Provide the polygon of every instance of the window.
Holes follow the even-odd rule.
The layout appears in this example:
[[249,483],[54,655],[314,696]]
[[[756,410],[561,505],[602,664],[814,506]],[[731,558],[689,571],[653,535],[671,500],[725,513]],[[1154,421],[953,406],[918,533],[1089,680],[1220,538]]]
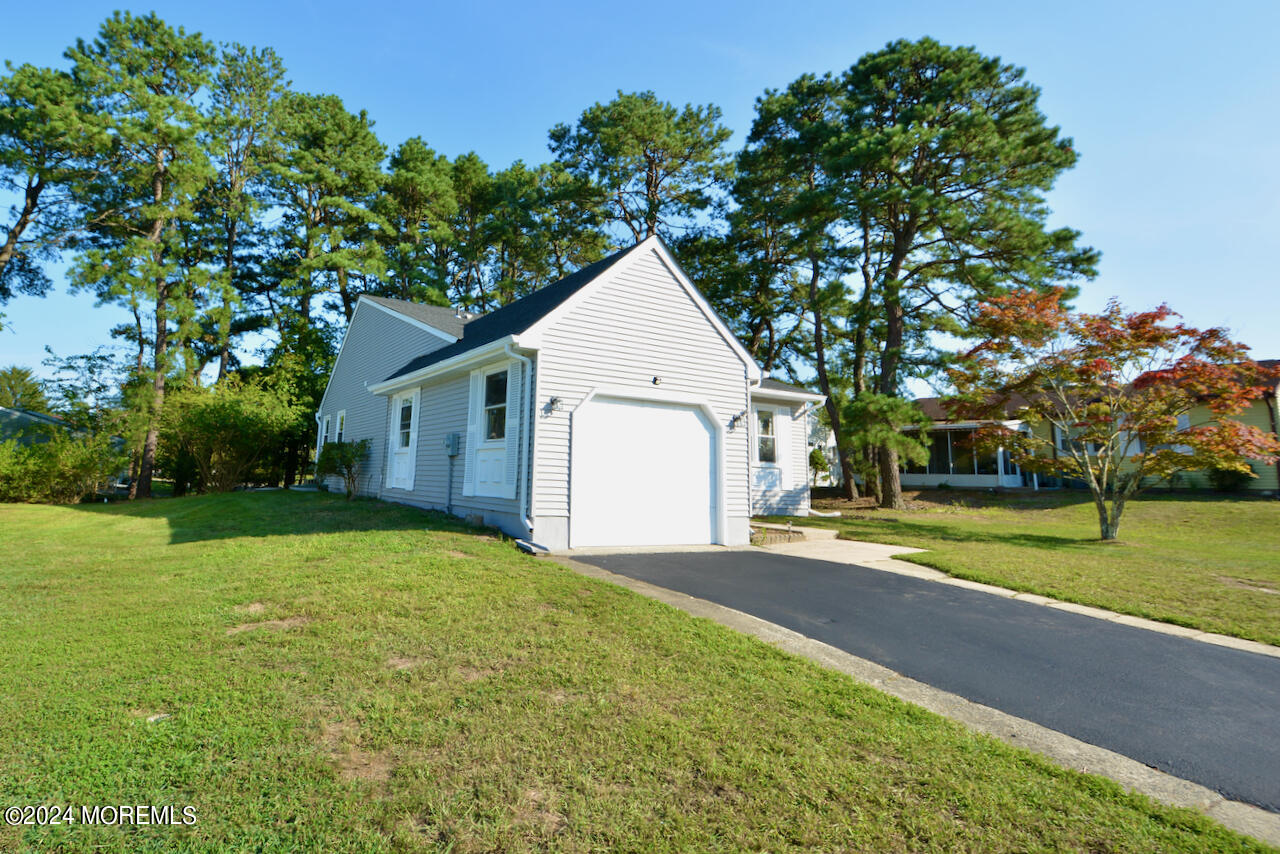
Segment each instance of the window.
[[337,414],[337,427],[335,440],[338,442],[344,441],[345,425],[345,409]]
[[328,442],[331,423],[331,416],[326,415],[323,418],[319,444],[321,448]]
[[1012,459],[1010,449],[1002,449],[1002,453],[1003,475],[1018,475],[1018,468]]
[[508,371],[503,370],[484,376],[484,436],[486,441],[505,439]]
[[399,418],[399,448],[406,449],[410,447],[413,416],[413,401],[412,397],[406,397],[401,400]]
[[951,434],[951,473],[957,475],[971,475],[975,473],[975,454],[972,442],[972,431],[956,431]]
[[772,410],[760,409],[757,413],[757,458],[760,463],[777,463],[775,424],[775,414]]
[[946,431],[937,431],[931,434],[930,454],[927,466],[928,473],[935,475],[951,475],[950,458],[950,434]]

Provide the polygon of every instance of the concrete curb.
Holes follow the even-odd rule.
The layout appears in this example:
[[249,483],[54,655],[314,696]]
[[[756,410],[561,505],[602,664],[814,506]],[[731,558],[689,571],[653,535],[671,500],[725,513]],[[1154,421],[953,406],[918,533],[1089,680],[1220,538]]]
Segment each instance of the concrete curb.
[[[987,593],[1151,631],[1267,656],[1280,658],[1280,647],[1253,641],[1116,612],[955,577],[941,571],[899,559],[896,555],[907,555],[925,550],[860,541],[834,539],[828,534],[832,529],[796,528],[806,533],[815,532],[814,540],[767,546],[765,550],[787,555],[860,566]],[[893,556],[885,556],[886,551],[892,552]]]
[[556,554],[551,559],[584,576],[610,582],[702,618],[706,618],[837,671],[884,692],[1014,745],[1040,753],[1065,768],[1108,777],[1121,785],[1169,805],[1197,810],[1233,830],[1253,837],[1269,845],[1280,847],[1280,816],[1249,804],[1229,800],[1205,786],[1158,771],[1130,758],[917,681],[875,663],[748,614],[698,598],[623,576]]

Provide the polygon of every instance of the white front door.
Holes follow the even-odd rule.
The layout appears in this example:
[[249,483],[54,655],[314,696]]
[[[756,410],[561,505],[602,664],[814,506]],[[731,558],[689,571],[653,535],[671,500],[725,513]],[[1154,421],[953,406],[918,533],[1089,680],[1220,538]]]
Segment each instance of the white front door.
[[716,433],[707,416],[696,406],[597,396],[576,410],[572,417],[570,546],[612,546],[716,543],[720,476],[717,470]]
[[388,456],[388,487],[407,490],[413,490],[416,458],[416,446],[419,392],[415,390],[392,398],[391,429],[389,439],[390,452]]

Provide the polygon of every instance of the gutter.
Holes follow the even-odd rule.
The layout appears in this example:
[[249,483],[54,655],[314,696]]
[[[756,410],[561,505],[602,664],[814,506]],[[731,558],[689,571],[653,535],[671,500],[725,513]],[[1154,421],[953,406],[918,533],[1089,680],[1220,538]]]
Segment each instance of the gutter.
[[509,335],[495,341],[479,346],[438,363],[432,364],[413,372],[367,386],[371,393],[385,395],[421,384],[432,377],[443,374],[475,361],[480,361],[509,352],[509,346],[519,343],[514,335]]

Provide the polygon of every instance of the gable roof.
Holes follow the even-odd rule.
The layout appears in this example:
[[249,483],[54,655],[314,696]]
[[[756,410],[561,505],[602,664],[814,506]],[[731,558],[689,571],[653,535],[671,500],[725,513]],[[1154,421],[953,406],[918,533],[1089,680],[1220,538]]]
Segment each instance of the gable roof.
[[771,377],[768,377],[761,380],[759,388],[766,391],[776,391],[803,394],[817,394],[809,389],[802,386],[780,381]]
[[826,401],[826,397],[818,392],[814,392],[802,386],[785,382],[769,377],[765,377],[760,380],[759,384],[750,389],[751,399],[776,402],[780,401],[791,402],[798,401],[811,402],[816,405]]
[[456,342],[440,349],[416,358],[385,379],[389,381],[509,336],[525,331],[550,313],[583,288],[595,280],[636,247],[625,248],[562,279],[492,312],[467,321],[460,326]]
[[[934,397],[916,398],[915,403],[930,420],[940,423],[952,422],[954,420],[946,409],[943,403],[944,398]],[[1003,412],[1007,418],[1014,418],[1019,410],[1029,405],[1028,398],[1016,393],[1010,395],[1003,403]],[[957,423],[970,423],[966,421]]]
[[461,338],[466,324],[476,319],[476,316],[469,316],[452,308],[418,303],[397,299],[369,295],[365,294],[362,298],[431,327],[455,339]]

